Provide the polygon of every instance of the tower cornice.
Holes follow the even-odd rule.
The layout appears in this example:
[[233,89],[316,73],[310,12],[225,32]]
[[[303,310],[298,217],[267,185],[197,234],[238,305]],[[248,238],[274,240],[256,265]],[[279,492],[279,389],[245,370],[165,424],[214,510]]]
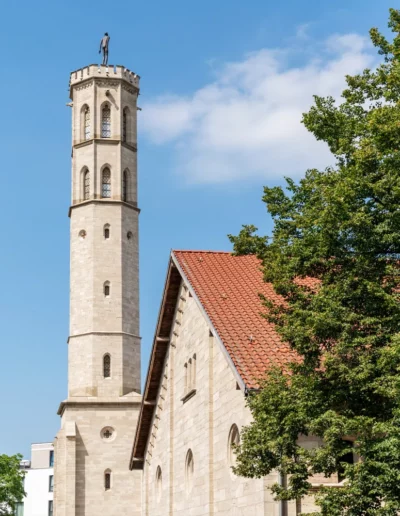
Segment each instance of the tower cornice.
[[125,202],[121,200],[117,200],[107,199],[102,198],[100,199],[92,199],[85,201],[80,202],[76,204],[70,206],[68,213],[68,217],[71,217],[72,210],[77,208],[91,204],[96,204],[103,205],[107,204],[116,205],[123,205],[137,212],[138,213],[140,213],[140,209],[137,207],[129,203]]
[[137,144],[131,144],[124,142],[119,139],[103,138],[95,136],[95,137],[88,140],[84,140],[72,145],[74,149],[75,149],[91,145],[94,143],[98,143],[112,145],[117,145],[121,144],[124,147],[137,153]]

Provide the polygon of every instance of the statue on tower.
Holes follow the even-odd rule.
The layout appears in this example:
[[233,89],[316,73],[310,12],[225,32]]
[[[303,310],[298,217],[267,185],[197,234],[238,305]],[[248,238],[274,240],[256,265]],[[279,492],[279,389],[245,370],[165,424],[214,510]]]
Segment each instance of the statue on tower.
[[99,54],[103,51],[103,65],[108,65],[108,51],[110,38],[107,32],[106,32],[101,40]]

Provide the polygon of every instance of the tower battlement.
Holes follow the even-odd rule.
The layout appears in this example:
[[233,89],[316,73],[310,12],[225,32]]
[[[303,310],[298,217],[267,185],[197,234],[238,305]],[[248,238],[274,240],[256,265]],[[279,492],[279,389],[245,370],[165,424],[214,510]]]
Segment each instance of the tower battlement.
[[121,65],[107,65],[109,66],[92,64],[74,71],[70,73],[70,82],[69,84],[70,88],[76,84],[91,78],[99,78],[122,79],[139,89],[140,76]]

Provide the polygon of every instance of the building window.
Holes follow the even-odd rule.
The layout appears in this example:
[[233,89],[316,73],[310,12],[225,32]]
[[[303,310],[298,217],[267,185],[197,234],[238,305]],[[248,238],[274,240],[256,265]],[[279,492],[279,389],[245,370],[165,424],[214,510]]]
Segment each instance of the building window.
[[55,476],[51,475],[49,477],[49,492],[53,492],[54,488],[54,477]]
[[102,111],[101,124],[101,137],[104,138],[110,138],[111,136],[111,112],[110,108],[108,104],[107,104],[103,107]]
[[122,200],[125,202],[129,201],[128,200],[128,172],[126,169],[123,173],[122,186]]
[[90,195],[90,174],[88,170],[86,170],[84,174],[84,200],[88,200]]
[[84,110],[84,139],[86,140],[90,139],[91,135],[90,120],[90,110],[88,106],[86,106]]
[[17,502],[15,506],[15,516],[24,516],[24,503],[22,502]]
[[193,486],[194,466],[193,452],[189,449],[187,453],[186,459],[185,476],[185,480],[186,492],[189,493],[191,492]]
[[49,456],[49,467],[54,467],[54,452],[55,451],[51,450]]
[[101,194],[102,198],[110,198],[111,196],[111,174],[110,170],[107,166],[102,172],[102,190]]
[[105,239],[109,239],[110,237],[110,225],[108,224],[107,223],[104,227],[104,237]]
[[48,503],[48,516],[53,516],[53,502],[51,499]]
[[111,427],[104,427],[101,432],[101,436],[104,441],[111,442],[114,440],[115,436],[115,432],[113,428]]
[[196,390],[196,353],[184,364],[185,370],[184,372],[185,376],[185,382],[184,384],[185,388],[183,401],[187,401],[185,400],[192,396],[191,395],[195,394]]
[[127,142],[127,120],[128,116],[127,114],[127,110],[126,107],[123,111],[123,121],[122,134],[122,138],[123,142]]
[[111,471],[107,470],[104,475],[104,484],[105,490],[110,490],[111,488]]
[[110,295],[110,284],[107,280],[107,282],[105,282],[104,287],[104,295],[105,297],[109,297]]
[[111,356],[108,354],[106,354],[103,359],[103,374],[104,378],[108,378],[111,377]]
[[236,465],[236,448],[239,444],[240,440],[240,436],[238,428],[236,424],[232,424],[229,434],[228,441],[228,461],[231,467]]
[[156,480],[155,484],[156,490],[156,498],[158,502],[159,502],[161,498],[162,488],[162,471],[160,466],[158,466],[156,472]]
[[[341,482],[345,479],[345,464],[348,464],[353,465],[355,461],[354,460],[354,454],[351,450],[349,452],[342,456],[339,460],[338,477],[338,481]],[[353,443],[350,441],[345,441],[347,445],[351,448],[353,448]]]

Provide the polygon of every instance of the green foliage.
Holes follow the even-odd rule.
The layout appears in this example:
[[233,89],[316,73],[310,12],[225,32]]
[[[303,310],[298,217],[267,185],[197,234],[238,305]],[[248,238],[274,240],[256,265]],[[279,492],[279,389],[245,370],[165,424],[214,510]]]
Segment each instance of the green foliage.
[[[278,499],[300,499],[307,492],[314,474],[330,477],[344,469],[346,479],[341,487],[325,488],[318,493],[317,500],[322,515],[397,515],[400,510],[400,314],[399,294],[400,267],[400,11],[391,9],[389,25],[395,36],[390,43],[375,29],[370,30],[371,40],[383,57],[383,62],[375,71],[365,70],[362,74],[348,78],[340,106],[331,98],[316,97],[313,107],[303,116],[303,123],[316,138],[326,142],[336,158],[336,166],[323,171],[309,170],[298,184],[288,178],[286,191],[279,187],[265,188],[263,199],[274,222],[272,240],[254,240],[254,227],[246,226],[237,237],[230,237],[236,254],[255,252],[263,259],[265,277],[286,302],[276,307],[266,301],[267,318],[274,323],[280,335],[299,355],[299,362],[290,365],[290,373],[277,370],[269,371],[260,392],[247,399],[255,421],[242,432],[236,472],[245,477],[261,477],[276,469],[289,478],[287,487],[276,485],[272,488]],[[324,444],[312,450],[303,448],[299,436],[319,437]],[[342,458],[352,450],[348,437],[354,440],[354,451],[362,458],[353,465],[344,463]],[[315,278],[312,283],[304,278]]]
[[20,455],[9,456],[2,454],[4,455],[0,455],[0,516],[6,516],[13,515],[15,512],[17,503],[21,502],[25,494],[24,489],[24,473],[19,467],[22,456]]
[[240,232],[238,236],[228,235],[229,240],[233,243],[233,255],[240,255],[257,254],[262,253],[265,248],[267,241],[267,237],[261,237],[256,234],[258,228],[253,225],[242,225],[243,228]]

